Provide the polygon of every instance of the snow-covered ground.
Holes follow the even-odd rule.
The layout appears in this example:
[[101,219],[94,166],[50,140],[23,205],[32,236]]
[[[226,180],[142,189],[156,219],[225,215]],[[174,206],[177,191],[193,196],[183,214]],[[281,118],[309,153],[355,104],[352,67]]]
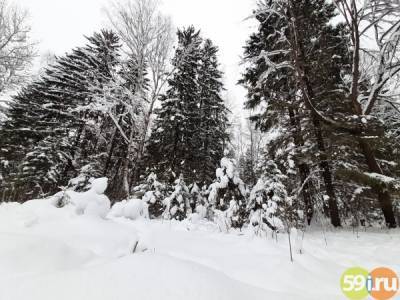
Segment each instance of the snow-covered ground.
[[310,230],[304,235],[303,254],[294,253],[294,262],[290,263],[287,236],[281,234],[277,239],[256,237],[248,231],[241,232],[221,233],[215,225],[200,221],[152,221],[144,219],[132,220],[119,217],[108,217],[104,219],[89,214],[78,215],[73,204],[58,209],[52,204],[54,200],[33,200],[24,204],[6,203],[0,205],[0,300],[95,300],[170,299],[176,300],[205,299],[209,300],[278,299],[344,299],[339,287],[340,274],[347,268],[353,266],[362,266],[370,269],[377,266],[387,266],[400,271],[399,247],[400,243],[400,231],[359,232],[359,237],[351,231],[326,232],[326,243],[322,231]]

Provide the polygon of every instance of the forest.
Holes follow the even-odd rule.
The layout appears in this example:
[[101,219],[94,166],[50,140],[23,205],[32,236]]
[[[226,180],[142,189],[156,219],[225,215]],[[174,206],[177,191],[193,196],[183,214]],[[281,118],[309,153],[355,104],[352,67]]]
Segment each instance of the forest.
[[223,93],[225,89],[217,45],[191,24],[175,30],[171,18],[161,13],[156,2],[148,0],[134,0],[109,6],[106,11],[109,26],[86,37],[86,44],[72,49],[63,56],[50,56],[37,74],[27,76],[27,70],[35,55],[35,42],[28,37],[30,28],[26,11],[3,0],[1,4],[0,55],[1,91],[17,90],[1,109],[0,146],[0,198],[2,202],[24,202],[31,199],[45,198],[62,191],[86,192],[95,178],[108,177],[106,194],[113,204],[123,200],[140,199],[147,204],[150,218],[185,220],[192,212],[230,227],[257,226],[266,230],[303,229],[312,223],[328,220],[332,227],[384,226],[395,228],[400,223],[400,113],[399,82],[400,4],[395,1],[367,1],[359,8],[354,1],[260,1],[249,14],[258,24],[243,46],[241,78],[238,83],[246,88],[247,94],[244,104],[244,120],[236,120]]
[[243,300],[400,299],[399,260],[400,228],[400,1],[371,0],[117,0],[105,2],[101,0],[0,0],[0,300]]

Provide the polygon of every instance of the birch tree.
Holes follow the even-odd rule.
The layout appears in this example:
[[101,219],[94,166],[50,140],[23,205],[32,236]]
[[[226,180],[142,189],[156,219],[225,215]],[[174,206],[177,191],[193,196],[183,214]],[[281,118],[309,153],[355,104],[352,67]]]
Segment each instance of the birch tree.
[[29,36],[31,29],[28,23],[28,12],[25,10],[15,5],[7,3],[7,0],[0,0],[0,93],[15,86],[15,85],[20,83],[27,77],[26,69],[34,57],[34,45]]
[[[171,72],[168,68],[171,49],[172,49],[173,37],[171,20],[159,12],[157,0],[129,0],[125,2],[115,2],[105,11],[113,28],[117,32],[124,44],[125,51],[128,57],[136,63],[139,76],[136,94],[141,94],[140,98],[145,100],[143,129],[141,129],[139,141],[135,157],[136,170],[134,181],[138,180],[141,162],[150,128],[151,118],[155,104],[159,97],[167,81],[168,77]],[[148,93],[145,92],[145,86],[148,79],[144,77],[148,72],[150,79],[148,89]]]
[[[388,86],[390,82],[400,71],[400,1],[366,0],[362,1],[352,0],[334,1],[334,2],[344,19],[349,32],[352,49],[352,72],[349,84],[348,96],[352,104],[352,113],[361,117],[374,116],[374,112],[382,101],[390,103],[391,99],[389,94],[391,90]],[[387,223],[389,227],[396,227],[396,223],[389,190],[384,187],[374,187]],[[382,168],[376,158],[373,149],[366,138],[359,136],[358,141],[364,155],[370,172],[384,176]],[[362,62],[363,55],[371,60],[368,70]],[[365,81],[369,82],[365,90]]]

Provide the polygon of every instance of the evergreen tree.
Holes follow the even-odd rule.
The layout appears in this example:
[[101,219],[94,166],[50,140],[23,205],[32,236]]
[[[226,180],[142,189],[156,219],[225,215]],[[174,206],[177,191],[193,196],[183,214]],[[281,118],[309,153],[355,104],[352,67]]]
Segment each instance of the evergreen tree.
[[157,180],[157,174],[151,173],[147,178],[144,183],[134,188],[135,196],[141,196],[143,201],[145,201],[148,205],[149,218],[158,218],[163,214],[164,210],[164,206],[163,201],[166,196],[166,191],[167,187],[162,183]]
[[92,86],[107,83],[111,78],[111,69],[116,66],[119,46],[118,38],[113,32],[103,31],[88,38],[88,45],[84,47],[75,49],[64,57],[58,58],[55,64],[47,69],[42,77],[27,87],[16,96],[9,111],[8,120],[0,132],[2,142],[1,153],[2,160],[9,161],[8,169],[1,172],[6,174],[1,187],[12,191],[19,196],[12,199],[21,201],[38,195],[26,194],[33,186],[41,195],[53,192],[61,185],[66,185],[69,179],[78,175],[80,168],[91,162],[97,162],[104,146],[101,136],[103,128],[101,124],[107,117],[91,107],[94,103],[97,96],[93,93]]
[[199,108],[198,133],[194,141],[198,143],[195,160],[198,163],[196,169],[200,171],[196,180],[208,183],[212,182],[215,170],[224,154],[225,145],[228,138],[226,131],[228,126],[227,113],[227,109],[220,94],[223,89],[223,85],[221,81],[222,73],[219,69],[217,57],[218,48],[212,44],[211,40],[207,39],[204,43],[201,53],[200,67],[198,72],[199,92]]
[[201,40],[199,31],[195,31],[194,27],[189,27],[188,29],[178,30],[178,46],[172,63],[175,69],[173,76],[168,80],[169,88],[166,94],[161,99],[161,108],[156,111],[157,116],[150,140],[148,148],[150,155],[150,167],[164,179],[172,180],[181,174],[190,181],[196,176],[196,163],[194,154],[199,149],[195,149],[197,143],[194,142],[196,138],[199,107],[198,84],[197,80],[201,54]]
[[[311,220],[315,195],[312,195],[310,185],[306,182],[314,167],[318,167],[325,186],[331,220],[333,226],[340,226],[337,198],[333,183],[332,167],[329,162],[330,154],[326,141],[326,134],[322,125],[312,110],[304,104],[304,94],[298,80],[298,71],[293,67],[295,58],[293,54],[291,41],[293,36],[288,25],[290,18],[287,2],[282,8],[279,1],[261,2],[255,13],[256,18],[260,24],[258,32],[251,36],[245,48],[245,59],[249,64],[241,82],[248,88],[248,97],[247,108],[256,109],[263,107],[258,114],[252,118],[263,131],[277,130],[284,133],[281,137],[281,149],[291,149],[294,144],[295,159],[300,185],[305,184],[302,190],[303,201],[308,208],[308,219]],[[327,111],[334,111],[343,104],[334,106],[332,102],[343,96],[341,76],[348,70],[348,53],[345,46],[346,38],[341,25],[336,26],[330,25],[329,21],[335,16],[335,8],[333,4],[328,4],[323,0],[316,1],[300,1],[296,3],[297,12],[301,17],[303,30],[308,32],[304,37],[307,41],[305,51],[309,60],[307,67],[312,75],[311,79],[313,86],[318,87],[318,106]],[[318,166],[314,165],[315,160],[319,162]]]
[[227,124],[227,110],[220,95],[223,88],[221,81],[222,73],[218,70],[217,49],[209,39],[203,43],[199,32],[192,27],[178,31],[178,46],[172,63],[176,70],[169,82],[169,88],[166,94],[161,99],[161,108],[156,112],[157,116],[148,148],[150,159],[150,166],[165,179],[172,180],[181,173],[189,182],[210,183],[214,170],[222,156],[227,136],[226,132]]
[[165,206],[164,217],[168,219],[175,219],[181,221],[185,219],[187,215],[188,211],[190,207],[190,195],[188,187],[186,185],[182,175],[180,175],[178,179],[176,179],[174,183],[173,192],[167,197],[163,201]]
[[221,167],[216,170],[216,179],[214,183],[209,186],[210,191],[208,199],[213,208],[216,215],[216,221],[227,230],[231,227],[240,228],[244,225],[248,217],[247,204],[246,200],[247,194],[245,186],[239,176],[235,160],[224,156],[221,160]]

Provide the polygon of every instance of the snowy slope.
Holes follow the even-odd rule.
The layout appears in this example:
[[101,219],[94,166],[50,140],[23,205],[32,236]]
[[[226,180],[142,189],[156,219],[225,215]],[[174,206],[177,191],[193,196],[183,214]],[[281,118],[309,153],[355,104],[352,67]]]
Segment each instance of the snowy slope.
[[[105,219],[89,215],[78,215],[74,206],[68,205],[63,208],[56,208],[50,200],[33,200],[22,205],[14,203],[0,204],[0,300],[49,300],[170,299],[220,299],[343,299],[338,286],[339,278],[344,269],[354,265],[360,265],[367,268],[384,265],[400,270],[398,255],[399,232],[362,232],[358,238],[351,232],[327,233],[327,247],[321,232],[306,233],[304,245],[304,254],[295,254],[295,263],[289,261],[286,236],[280,236],[276,242],[270,238],[260,239],[247,232],[220,233],[213,224],[201,222],[188,222],[152,221],[141,219],[134,221],[123,218],[110,217]],[[136,246],[136,253],[131,252]]]

